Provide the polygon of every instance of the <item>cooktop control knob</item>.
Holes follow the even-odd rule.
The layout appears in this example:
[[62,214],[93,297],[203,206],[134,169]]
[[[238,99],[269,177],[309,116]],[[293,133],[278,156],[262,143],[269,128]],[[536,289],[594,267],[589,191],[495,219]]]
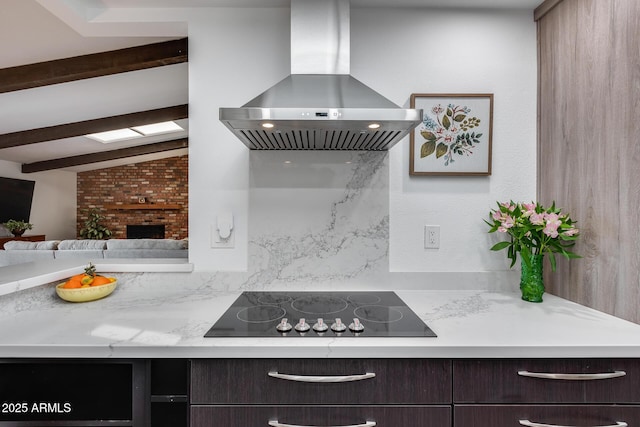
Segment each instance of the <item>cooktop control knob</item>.
[[300,318],[299,322],[294,327],[296,331],[301,332],[305,332],[309,331],[310,327],[308,323],[306,323],[305,318]]
[[329,328],[327,324],[325,323],[324,322],[322,318],[318,318],[316,323],[313,326],[314,331],[319,332],[324,332],[328,330]]
[[332,332],[333,331],[338,333],[343,332],[347,329],[347,326],[343,323],[342,322],[340,318],[336,318],[335,321],[336,322],[331,325]]
[[349,325],[349,329],[354,332],[362,332],[364,329],[364,325],[361,324],[358,318],[354,318],[352,323]]
[[287,332],[291,330],[292,329],[292,325],[289,323],[287,318],[283,318],[280,323],[276,326],[276,329],[280,332]]

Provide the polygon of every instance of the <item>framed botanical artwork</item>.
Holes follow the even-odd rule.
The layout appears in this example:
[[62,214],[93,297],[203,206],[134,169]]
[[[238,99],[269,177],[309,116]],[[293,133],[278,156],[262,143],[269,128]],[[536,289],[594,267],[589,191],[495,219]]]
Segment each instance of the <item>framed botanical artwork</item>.
[[423,121],[410,133],[410,175],[464,175],[487,176],[491,174],[493,100],[493,94],[411,94],[410,108],[423,109]]

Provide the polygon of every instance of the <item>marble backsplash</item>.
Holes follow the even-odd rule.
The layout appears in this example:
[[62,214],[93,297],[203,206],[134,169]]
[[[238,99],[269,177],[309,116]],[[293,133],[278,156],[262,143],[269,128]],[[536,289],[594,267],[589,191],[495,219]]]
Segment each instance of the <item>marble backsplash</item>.
[[388,271],[389,212],[388,163],[388,152],[296,152],[256,152],[251,152],[249,215],[249,281],[244,285],[299,282],[330,282],[350,280],[358,277]]
[[247,273],[192,273],[189,280],[197,287],[213,282],[215,289],[228,290],[294,289],[299,290],[331,289],[472,289],[509,290],[518,279],[518,271],[454,272],[389,272],[389,166],[388,152],[296,151],[251,151],[250,156],[249,234],[249,260]]

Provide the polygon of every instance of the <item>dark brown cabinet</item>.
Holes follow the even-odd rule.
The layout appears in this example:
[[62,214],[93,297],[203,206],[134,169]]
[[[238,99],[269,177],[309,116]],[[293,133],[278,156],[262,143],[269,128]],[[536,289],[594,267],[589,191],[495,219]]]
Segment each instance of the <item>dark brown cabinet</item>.
[[590,405],[455,405],[454,427],[492,427],[563,426],[570,427],[574,426],[613,427],[628,425],[633,426],[635,421],[640,420],[640,406]]
[[410,426],[451,427],[451,360],[390,359],[267,359],[237,360],[192,360],[191,365],[191,427],[217,426],[234,427],[295,425],[300,426]]
[[437,359],[242,359],[227,360],[191,360],[190,407],[190,426],[243,427],[322,426],[393,427],[413,426],[436,427],[464,427],[615,426],[631,425],[640,418],[640,359],[461,359],[457,360]]
[[305,426],[353,426],[402,427],[406,426],[445,427],[451,427],[451,407],[445,406],[315,406],[192,406],[191,421],[191,427],[232,426],[252,427]]
[[533,360],[459,360],[454,362],[454,403],[636,403],[640,404],[640,391],[637,386],[640,381],[640,361],[625,359],[572,359],[558,360],[537,359]]
[[628,359],[574,359],[554,360],[537,359],[533,360],[458,360],[453,362],[453,379],[454,427],[496,427],[553,425],[558,426],[616,426],[640,419],[640,361]]
[[311,405],[324,404],[430,404],[451,402],[451,362],[446,360],[399,359],[283,359],[221,360],[192,360],[191,402],[201,404],[307,404]]

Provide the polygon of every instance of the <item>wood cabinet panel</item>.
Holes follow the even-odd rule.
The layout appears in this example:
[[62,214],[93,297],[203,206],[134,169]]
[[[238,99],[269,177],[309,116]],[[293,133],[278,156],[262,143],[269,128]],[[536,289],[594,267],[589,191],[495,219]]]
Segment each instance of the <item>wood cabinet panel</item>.
[[512,427],[521,426],[520,420],[527,420],[538,423],[560,426],[615,426],[617,422],[625,422],[631,426],[640,419],[640,406],[566,405],[551,405],[547,406],[537,405],[456,405],[454,409],[454,427]]
[[[454,379],[454,403],[640,403],[640,361],[627,359],[559,360],[537,360],[456,360],[453,365]],[[518,375],[519,370],[540,373],[559,373],[580,374],[609,373],[617,371],[625,371],[625,376],[607,379],[587,380],[571,380],[534,378]]]
[[640,180],[639,158],[640,112],[640,54],[640,19],[640,2],[633,0],[602,1],[598,0],[561,1],[538,21],[538,147],[537,200],[546,205],[553,201],[576,220],[582,236],[577,242],[574,250],[584,258],[570,261],[558,256],[558,267],[555,273],[545,267],[546,284],[551,293],[640,324],[640,285],[640,259],[637,252],[640,247],[640,192],[637,184]]
[[367,421],[375,421],[378,427],[451,427],[451,406],[403,406],[380,406],[334,407],[274,406],[270,407],[258,406],[234,406],[230,407],[208,406],[192,406],[190,415],[191,427],[210,427],[214,426],[235,427],[269,427],[268,422],[276,420],[285,424],[304,426],[347,426],[363,424]]
[[[192,404],[332,404],[406,404],[451,403],[451,361],[445,360],[387,359],[309,359],[275,359],[229,360],[216,359],[212,360],[192,360],[191,400]],[[298,382],[269,377],[269,371],[304,376],[351,375],[372,372],[376,374],[375,378],[341,383],[320,383]]]

